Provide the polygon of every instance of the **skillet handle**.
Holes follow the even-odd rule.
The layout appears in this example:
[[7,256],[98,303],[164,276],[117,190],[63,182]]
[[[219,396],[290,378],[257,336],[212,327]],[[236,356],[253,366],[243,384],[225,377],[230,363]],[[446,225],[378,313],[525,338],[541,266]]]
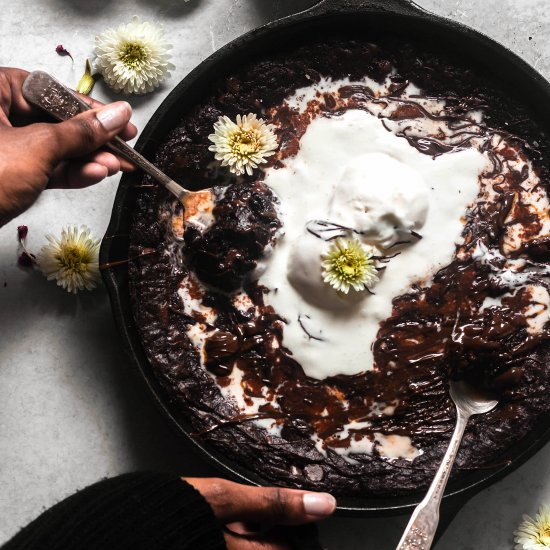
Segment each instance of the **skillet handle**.
[[425,15],[429,13],[412,0],[321,0],[306,11],[310,13],[317,15],[328,13],[365,12],[381,12],[408,15]]

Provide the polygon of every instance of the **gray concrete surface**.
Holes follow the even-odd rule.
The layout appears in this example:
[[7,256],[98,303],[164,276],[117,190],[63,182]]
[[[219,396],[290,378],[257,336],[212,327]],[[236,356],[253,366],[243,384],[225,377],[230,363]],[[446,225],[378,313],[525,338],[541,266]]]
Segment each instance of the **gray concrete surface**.
[[[77,192],[48,191],[30,211],[0,230],[0,544],[48,506],[99,478],[137,469],[166,469],[191,474],[213,473],[177,439],[156,410],[144,386],[121,351],[104,289],[75,298],[67,295],[37,274],[24,272],[16,266],[16,224],[25,223],[30,227],[29,245],[36,251],[44,241],[44,234],[69,223],[85,222],[101,235],[107,226],[118,178],[112,178],[97,187]],[[173,85],[216,48],[255,26],[314,3],[310,0],[163,0],[0,0],[0,64],[48,70],[65,82],[77,83],[86,57],[91,54],[94,35],[110,25],[116,25],[135,14],[162,21],[174,46],[175,72],[159,92],[132,100],[138,125],[142,127]],[[550,447],[503,481],[474,498],[460,513],[438,545],[438,550],[511,550],[512,532],[524,512],[533,513],[541,502],[550,500]],[[418,0],[421,7],[470,25],[507,45],[545,75],[550,77],[549,0]],[[406,518],[367,519],[334,519],[324,523],[321,536],[329,550],[393,550]],[[57,56],[53,50],[59,42],[72,51],[76,64]],[[113,96],[99,84],[95,96],[105,100]]]

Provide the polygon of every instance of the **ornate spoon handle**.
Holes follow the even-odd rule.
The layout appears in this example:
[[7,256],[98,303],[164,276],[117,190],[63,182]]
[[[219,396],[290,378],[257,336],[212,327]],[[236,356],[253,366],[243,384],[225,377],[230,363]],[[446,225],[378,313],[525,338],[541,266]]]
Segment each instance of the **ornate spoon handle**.
[[396,550],[430,550],[438,525],[440,504],[468,421],[471,416],[457,409],[457,423],[448,448],[441,464],[423,501],[418,505],[414,511]]
[[[91,108],[82,98],[44,71],[34,71],[28,76],[23,85],[22,91],[23,95],[28,102],[42,109],[57,119],[63,121]],[[110,149],[144,171],[165,187],[181,201],[190,193],[180,185],[175,182],[146,159],[119,137],[114,137],[108,144]]]

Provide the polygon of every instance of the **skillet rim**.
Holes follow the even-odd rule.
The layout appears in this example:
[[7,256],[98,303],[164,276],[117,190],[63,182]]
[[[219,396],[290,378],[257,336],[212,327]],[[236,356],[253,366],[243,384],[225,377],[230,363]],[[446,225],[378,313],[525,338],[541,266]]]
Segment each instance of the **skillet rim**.
[[[410,22],[431,27],[430,33],[438,25],[440,30],[453,31],[460,39],[473,39],[493,54],[499,56],[529,80],[528,85],[535,91],[550,99],[550,84],[528,64],[508,49],[481,33],[454,21],[425,12],[406,0],[347,0],[339,5],[337,0],[324,0],[304,11],[267,24],[242,35],[212,54],[179,82],[164,100],[149,120],[134,147],[142,154],[155,145],[154,135],[185,96],[192,95],[193,89],[202,87],[201,79],[214,80],[211,76],[216,67],[232,57],[237,57],[252,44],[271,39],[284,31],[297,31],[300,26],[314,26],[330,17],[345,17],[366,13],[391,18],[399,17]],[[256,485],[268,484],[265,480],[225,457],[214,448],[191,437],[189,423],[157,379],[147,359],[134,323],[127,283],[127,270],[118,266],[102,270],[103,279],[108,291],[116,324],[123,338],[124,348],[138,368],[157,404],[180,434],[192,443],[191,447],[232,477]],[[508,463],[489,469],[466,474],[450,484],[444,498],[444,506],[452,508],[460,507],[473,495],[512,472],[532,456],[550,440],[550,420],[535,428],[506,453],[511,455]],[[131,186],[136,174],[123,174],[114,202],[112,215],[100,251],[100,264],[105,264],[127,256],[127,242],[108,237],[122,233],[120,228],[129,226],[131,213],[127,205],[133,201]],[[391,515],[410,512],[422,498],[423,491],[396,496],[338,497],[338,512],[347,515]],[[545,126],[550,130],[550,116]],[[119,252],[126,247],[126,255]]]

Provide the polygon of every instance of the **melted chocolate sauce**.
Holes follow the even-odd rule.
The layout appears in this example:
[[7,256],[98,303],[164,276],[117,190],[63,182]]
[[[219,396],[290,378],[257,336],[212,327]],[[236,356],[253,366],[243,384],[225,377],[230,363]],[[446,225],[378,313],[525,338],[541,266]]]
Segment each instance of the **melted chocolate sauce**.
[[[276,167],[298,151],[300,140],[313,116],[337,116],[349,108],[366,109],[375,96],[369,87],[354,85],[341,88],[337,97],[327,94],[303,114],[281,105],[284,96],[327,75],[359,80],[366,74],[381,83],[395,66],[389,96],[378,101],[397,106],[387,121],[404,124],[424,118],[446,120],[454,133],[452,141],[411,135],[404,127],[399,134],[420,151],[433,156],[470,145],[472,138],[482,138],[493,168],[483,176],[492,180],[498,199],[489,203],[480,202],[468,214],[464,234],[464,255],[439,272],[429,287],[414,286],[409,293],[395,299],[392,315],[382,323],[374,346],[375,370],[353,376],[339,376],[321,381],[308,378],[284,345],[284,320],[263,303],[263,288],[248,276],[280,227],[273,196],[263,184],[245,176],[244,183],[230,185],[215,211],[215,222],[205,234],[187,229],[182,262],[167,254],[143,258],[129,265],[135,314],[149,358],[170,395],[185,409],[196,426],[197,434],[275,482],[348,494],[368,492],[392,495],[413,490],[429,482],[454,424],[454,410],[447,394],[448,376],[467,378],[499,394],[501,407],[470,424],[458,461],[458,469],[481,468],[528,431],[548,408],[550,381],[546,365],[548,331],[535,335],[528,332],[526,318],[521,313],[531,299],[523,289],[512,293],[492,274],[503,266],[475,261],[468,255],[479,243],[503,251],[504,235],[511,222],[536,235],[538,221],[527,206],[517,202],[517,192],[528,173],[511,169],[514,158],[528,156],[542,180],[547,181],[546,157],[529,144],[543,139],[522,108],[502,95],[487,81],[456,61],[412,45],[404,47],[401,41],[381,47],[358,40],[306,45],[297,51],[258,61],[221,82],[215,95],[187,116],[159,149],[156,162],[176,180],[210,183],[207,167],[212,160],[207,137],[219,115],[254,112],[276,123],[280,148],[269,164]],[[201,301],[219,313],[204,345],[206,370],[200,367],[198,354],[185,334],[195,319],[181,313],[179,284],[190,268],[210,289]],[[142,190],[132,231],[132,254],[139,254],[145,246],[166,251],[171,245],[165,227],[166,195],[155,187]],[[350,439],[362,435],[372,438],[374,433],[407,435],[424,453],[412,463],[402,460],[388,461],[376,455],[353,455],[354,462],[347,461],[331,450],[349,446]],[[235,368],[242,370],[242,386],[250,405],[256,396],[265,399],[256,416],[242,415],[219,392]],[[532,239],[514,254],[526,258],[532,267],[550,260],[550,238]],[[426,96],[446,100],[444,111],[434,116],[414,99],[400,97],[410,81],[425,91]],[[260,313],[238,310],[225,293],[242,285]],[[281,438],[269,435],[250,420],[272,417],[281,429]],[[370,421],[371,427],[351,431],[345,440],[335,437],[350,421]],[[487,126],[472,123],[468,112],[484,108]],[[480,309],[486,297],[501,298],[502,307]],[[314,434],[325,442],[326,454],[319,453],[310,437]],[[511,144],[495,155],[497,133]],[[500,131],[505,122],[519,133],[518,137]],[[392,415],[383,413],[377,403],[396,407]]]

